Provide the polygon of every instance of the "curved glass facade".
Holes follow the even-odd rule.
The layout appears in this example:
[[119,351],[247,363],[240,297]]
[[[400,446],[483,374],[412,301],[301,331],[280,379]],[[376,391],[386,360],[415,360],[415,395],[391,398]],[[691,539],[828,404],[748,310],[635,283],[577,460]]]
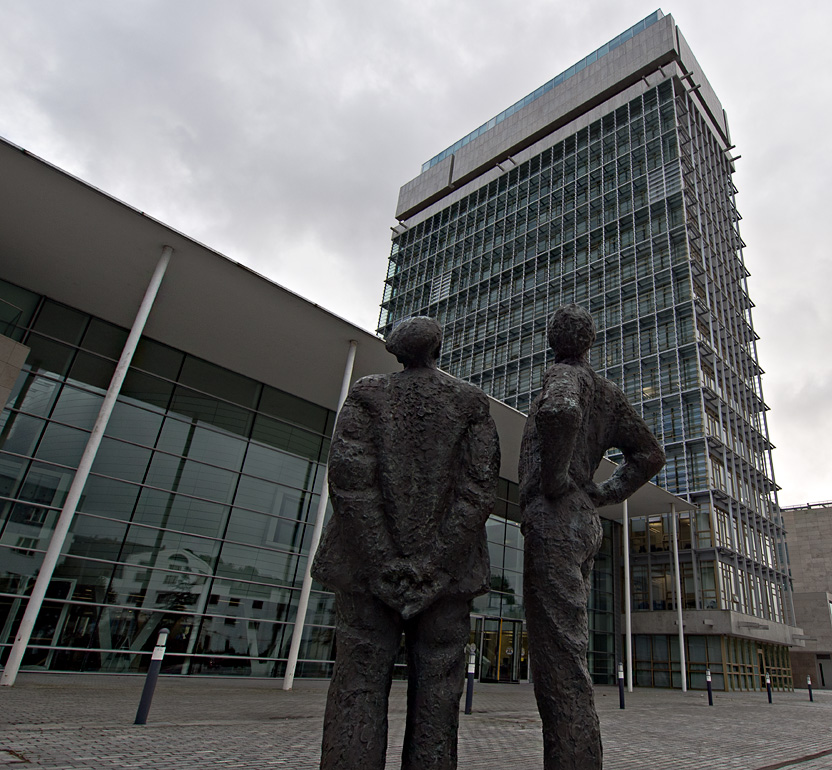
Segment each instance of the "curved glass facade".
[[[144,337],[139,345],[94,464],[23,663],[24,669],[75,671],[136,672],[145,669],[159,629],[170,628],[164,673],[278,677],[284,674],[335,415],[331,411]],[[82,312],[0,281],[0,298],[19,310],[5,334],[31,349],[0,420],[0,658],[5,661],[75,471],[128,332]],[[475,614],[500,622],[502,617],[522,623],[522,542],[517,523],[516,485],[501,481],[499,505],[488,525],[493,574],[491,593],[476,600]],[[334,646],[332,595],[313,583],[297,676],[329,676]],[[505,646],[494,654],[519,661],[523,651]]]
[[[170,628],[165,671],[276,676],[282,673],[292,629],[334,418],[334,413],[148,339],[142,339],[96,458],[23,666],[62,670],[134,671],[143,667],[160,628]],[[11,335],[32,349],[2,416],[0,453],[0,640],[6,653],[124,341],[126,331],[75,310],[4,285],[12,303],[28,308]],[[328,674],[332,649],[331,596],[318,590],[313,593],[299,670],[300,675]]]

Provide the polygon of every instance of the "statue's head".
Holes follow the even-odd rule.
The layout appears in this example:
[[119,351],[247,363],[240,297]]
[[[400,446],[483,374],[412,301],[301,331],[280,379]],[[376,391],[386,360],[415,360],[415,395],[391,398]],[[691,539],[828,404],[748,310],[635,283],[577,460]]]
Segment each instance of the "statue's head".
[[570,359],[583,359],[593,344],[596,335],[594,322],[589,312],[575,303],[559,307],[551,317],[548,324],[548,337],[549,343],[558,361]]
[[438,322],[434,318],[423,316],[416,316],[403,321],[396,326],[390,334],[386,343],[386,349],[396,357],[398,361],[408,368],[419,367],[427,367],[434,368],[438,359],[442,340],[442,330]]

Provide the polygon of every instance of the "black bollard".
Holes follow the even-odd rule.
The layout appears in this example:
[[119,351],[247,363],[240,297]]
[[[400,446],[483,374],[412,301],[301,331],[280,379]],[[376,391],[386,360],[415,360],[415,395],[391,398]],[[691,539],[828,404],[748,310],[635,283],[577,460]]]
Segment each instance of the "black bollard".
[[163,657],[164,657],[167,638],[169,633],[169,629],[161,629],[157,638],[156,645],[152,653],[151,660],[148,669],[144,686],[134,724],[139,725],[144,725],[147,721],[147,717],[151,704]]
[[772,703],[772,692],[770,674],[766,672],[765,678],[769,705]]
[[812,687],[811,676],[807,675],[807,685],[809,697],[810,702],[813,702],[813,694]]
[[472,707],[475,671],[476,663],[476,645],[470,643],[466,648],[468,655],[467,684],[465,709],[464,713],[469,716],[472,712]]
[[618,671],[619,701],[620,709],[625,709],[624,681],[624,673],[623,664],[619,662]]
[[708,700],[709,706],[713,706],[713,697],[712,688],[711,673],[710,669],[706,669],[706,683],[708,696]]

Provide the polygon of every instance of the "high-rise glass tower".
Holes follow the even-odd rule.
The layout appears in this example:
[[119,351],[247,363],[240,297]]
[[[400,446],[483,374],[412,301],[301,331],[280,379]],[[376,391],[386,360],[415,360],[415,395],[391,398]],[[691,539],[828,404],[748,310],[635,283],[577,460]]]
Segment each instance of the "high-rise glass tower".
[[689,683],[699,685],[707,665],[726,689],[759,688],[767,672],[779,686],[791,686],[787,649],[795,632],[781,517],[778,509],[756,345],[735,197],[733,148],[724,110],[673,19],[658,10],[424,164],[420,175],[401,188],[379,326],[384,335],[401,319],[419,313],[438,317],[446,329],[441,367],[525,412],[552,362],[546,339],[547,316],[559,305],[575,301],[591,310],[599,333],[590,360],[598,372],[619,384],[663,443],[668,461],[655,482],[698,505],[695,513],[679,516],[682,597],[673,588],[670,516],[631,520],[632,603],[634,614],[636,682],[649,686],[680,683],[679,647],[665,613],[681,603],[685,613]]

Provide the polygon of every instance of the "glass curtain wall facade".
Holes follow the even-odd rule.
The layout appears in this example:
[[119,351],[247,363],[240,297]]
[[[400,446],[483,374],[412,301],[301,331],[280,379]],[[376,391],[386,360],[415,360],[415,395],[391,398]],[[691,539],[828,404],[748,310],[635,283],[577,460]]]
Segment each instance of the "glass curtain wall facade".
[[[619,384],[665,447],[668,464],[653,481],[698,505],[695,514],[680,514],[683,608],[732,610],[775,622],[792,622],[782,523],[778,511],[752,319],[736,209],[732,162],[679,78],[670,77],[544,150],[501,173],[444,208],[435,203],[426,216],[402,223],[394,235],[378,329],[385,337],[398,321],[412,315],[435,315],[446,329],[440,366],[521,411],[527,411],[552,360],[546,338],[546,321],[556,307],[574,301],[590,310],[599,332],[590,359],[597,372]],[[669,517],[635,518],[631,522],[634,610],[675,610]]]
[[[159,629],[170,628],[163,673],[279,677],[284,673],[335,416],[331,411],[148,338],[142,338],[107,429],[23,663],[24,670],[129,672],[145,671]],[[0,662],[6,659],[66,494],[127,335],[127,330],[0,280],[0,298],[18,309],[3,332],[32,349],[0,419]],[[522,623],[522,544],[518,542],[517,485],[502,480],[498,505],[488,524],[494,591],[477,600],[476,617],[500,624]],[[313,582],[297,676],[330,676],[334,653],[333,596]],[[492,672],[503,666],[503,681],[524,678],[521,645],[490,649]]]
[[[472,607],[471,640],[479,649],[476,672],[477,678],[486,681],[522,681],[529,678],[523,592],[524,540],[520,530],[519,489],[517,484],[501,478],[498,489],[496,510],[487,523],[487,534],[491,568],[491,591],[475,599]],[[614,589],[613,524],[609,521],[603,520],[603,543],[596,560],[590,593],[589,655],[593,680],[598,684],[615,684],[615,643],[614,632],[616,607]]]
[[[145,338],[141,341],[96,460],[24,662],[26,668],[127,672],[145,668],[159,628],[170,628],[165,671],[276,676],[282,673],[291,634],[334,417],[334,413]],[[7,654],[56,520],[124,342],[127,331],[2,282],[1,292],[24,311],[12,335],[32,349],[1,418],[0,447],[0,641]],[[301,650],[300,672],[309,675],[328,674],[332,643],[331,596],[317,591],[309,604],[314,610]]]

